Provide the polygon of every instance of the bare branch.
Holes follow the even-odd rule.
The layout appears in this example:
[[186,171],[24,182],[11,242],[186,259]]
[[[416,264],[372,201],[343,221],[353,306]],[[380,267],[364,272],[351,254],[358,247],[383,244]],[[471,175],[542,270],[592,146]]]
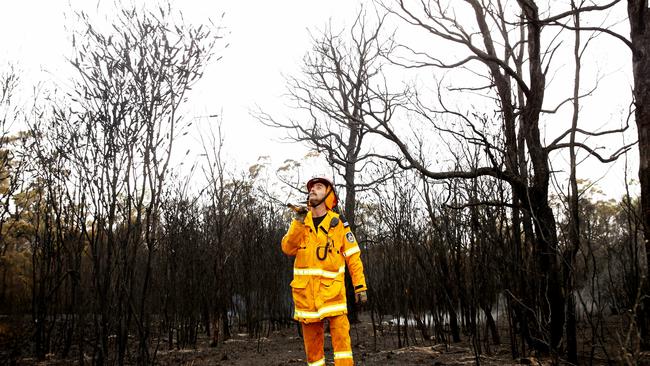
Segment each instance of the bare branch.
[[573,144],[569,143],[556,144],[547,151],[551,151],[574,146],[581,148],[587,151],[591,155],[595,157],[603,163],[609,163],[615,161],[622,155],[628,151],[639,142],[636,142],[623,146],[606,158],[603,157],[590,147],[582,143],[577,142]]

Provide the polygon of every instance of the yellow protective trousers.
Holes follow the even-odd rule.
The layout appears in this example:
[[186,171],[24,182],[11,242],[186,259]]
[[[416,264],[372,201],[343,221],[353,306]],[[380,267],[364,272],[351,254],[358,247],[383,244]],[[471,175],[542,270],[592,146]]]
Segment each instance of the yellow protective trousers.
[[[328,317],[334,355],[335,366],[354,366],[349,331],[350,325],[346,314],[336,316]],[[325,366],[324,345],[324,320],[310,323],[301,323],[308,366]]]

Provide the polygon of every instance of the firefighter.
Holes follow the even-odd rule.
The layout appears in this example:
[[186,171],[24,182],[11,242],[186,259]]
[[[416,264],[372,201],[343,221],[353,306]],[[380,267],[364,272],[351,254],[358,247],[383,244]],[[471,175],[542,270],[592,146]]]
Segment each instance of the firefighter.
[[364,304],[367,300],[367,290],[358,243],[344,218],[333,210],[337,205],[337,198],[332,181],[326,177],[321,176],[310,179],[307,183],[308,199],[308,210],[298,210],[287,233],[282,240],[282,249],[285,254],[295,257],[291,286],[295,309],[294,318],[301,323],[308,366],[318,366],[325,365],[324,349],[324,321],[328,320],[334,353],[334,361],[336,366],[354,365],[349,332],[350,326],[348,321],[344,278],[346,265],[351,276],[355,291],[356,304]]

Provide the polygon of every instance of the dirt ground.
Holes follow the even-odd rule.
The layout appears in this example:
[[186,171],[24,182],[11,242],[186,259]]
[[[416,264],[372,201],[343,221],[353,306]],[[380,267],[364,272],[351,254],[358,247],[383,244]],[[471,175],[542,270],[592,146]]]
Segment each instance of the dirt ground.
[[[246,334],[237,334],[216,348],[209,347],[206,339],[202,339],[196,349],[188,350],[163,350],[158,352],[158,362],[162,365],[189,365],[196,366],[209,365],[232,366],[265,365],[271,366],[294,365],[306,365],[302,341],[295,327],[274,332],[270,336],[259,339],[251,338]],[[442,344],[429,343],[399,348],[395,346],[396,338],[394,334],[383,338],[378,336],[378,351],[374,351],[374,342],[371,321],[362,317],[360,323],[352,325],[351,333],[355,365],[379,366],[444,365],[472,365],[476,363],[472,349],[464,345],[446,347]],[[547,365],[551,363],[531,358],[513,361],[507,348],[492,348],[492,356],[481,356],[481,365],[515,365],[522,364]],[[327,365],[333,365],[333,360],[330,336],[325,334],[325,349]]]
[[[243,333],[235,334],[229,339],[215,347],[210,347],[208,338],[201,334],[195,349],[167,350],[162,343],[156,357],[156,364],[163,366],[173,365],[202,366],[212,365],[227,366],[250,366],[258,365],[271,366],[294,365],[306,365],[302,342],[296,326],[269,333],[268,337],[256,338]],[[368,314],[362,313],[361,322],[352,325],[351,336],[356,366],[369,366],[454,365],[475,365],[477,361],[466,336],[463,342],[451,345],[437,344],[432,341],[423,342],[418,335],[418,344],[398,348],[395,327],[385,327],[383,336],[378,332],[376,348],[371,323]],[[508,342],[500,346],[491,345],[489,350],[485,350],[480,357],[480,365],[552,365],[551,360],[531,357],[513,360],[510,353]],[[47,360],[39,362],[28,356],[18,357],[17,363],[11,362],[7,363],[8,358],[1,357],[5,352],[0,348],[0,366],[5,364],[53,366],[78,364],[77,360],[58,360],[55,355],[48,355]],[[325,347],[327,365],[333,365],[331,339],[326,332]],[[640,359],[639,364],[650,365],[650,353]],[[606,364],[604,358],[602,362],[594,361],[593,364]],[[126,360],[131,365],[134,360]],[[7,348],[5,343],[1,348]],[[28,348],[28,344],[23,345]]]

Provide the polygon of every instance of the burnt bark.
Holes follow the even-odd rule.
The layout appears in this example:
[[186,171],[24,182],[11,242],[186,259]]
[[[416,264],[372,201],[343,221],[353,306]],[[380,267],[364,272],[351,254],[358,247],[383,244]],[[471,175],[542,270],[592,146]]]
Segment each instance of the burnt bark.
[[[628,0],[627,4],[628,18],[630,26],[630,38],[632,45],[632,69],[634,82],[633,93],[635,112],[635,117],[638,134],[639,166],[639,177],[641,192],[641,213],[644,230],[643,237],[646,255],[646,263],[650,263],[650,28],[650,11],[647,0]],[[650,318],[650,298],[645,296],[639,322],[643,342],[646,347],[650,346],[650,336],[647,323]],[[647,273],[646,278],[650,275],[650,266],[646,266]],[[646,295],[650,292],[647,284],[644,291]]]

